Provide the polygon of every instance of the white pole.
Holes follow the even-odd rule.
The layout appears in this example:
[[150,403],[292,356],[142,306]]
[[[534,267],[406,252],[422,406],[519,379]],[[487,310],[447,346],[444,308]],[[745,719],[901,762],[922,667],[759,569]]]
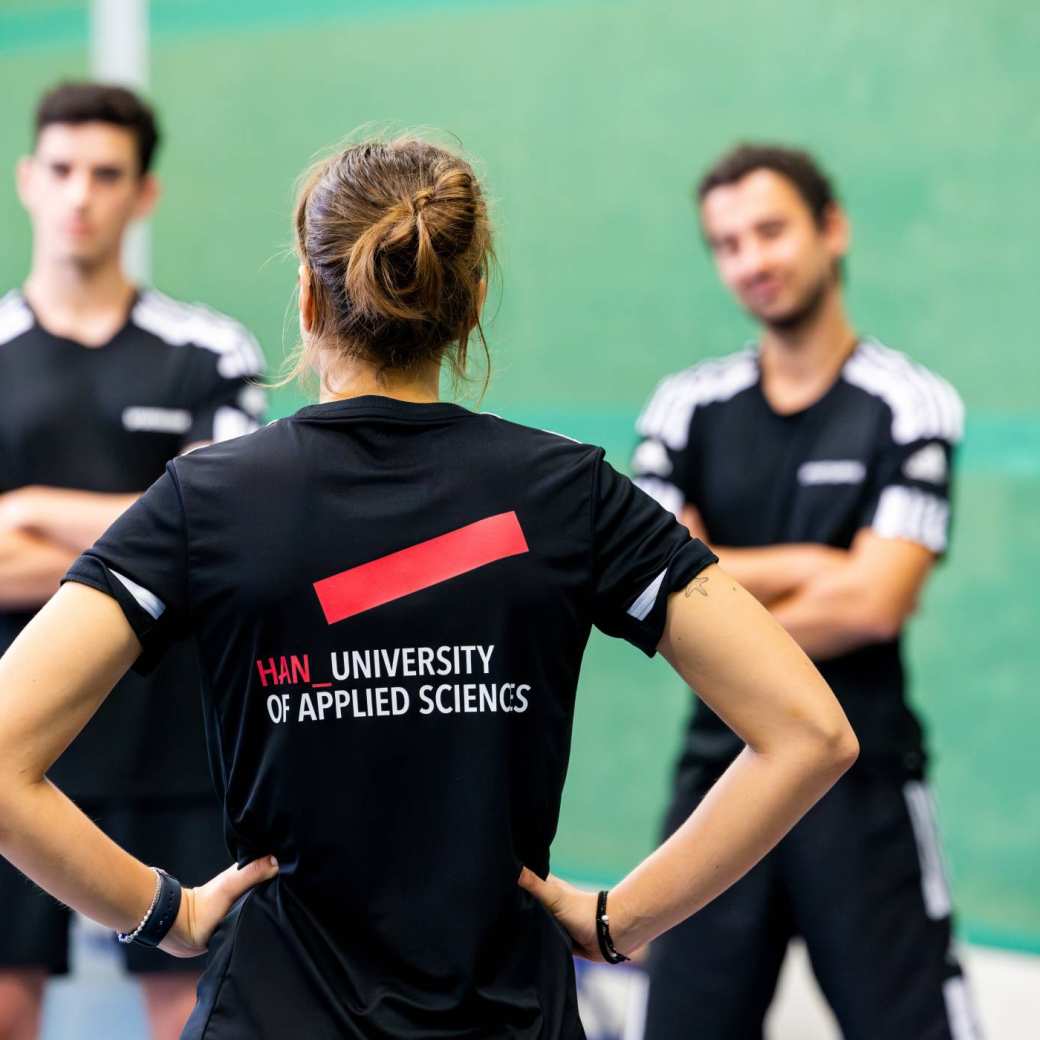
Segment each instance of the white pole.
[[[94,79],[142,90],[147,88],[149,76],[148,0],[91,0],[90,71]],[[139,283],[149,283],[151,274],[151,244],[150,225],[142,220],[130,228],[124,242],[123,263],[129,277]]]

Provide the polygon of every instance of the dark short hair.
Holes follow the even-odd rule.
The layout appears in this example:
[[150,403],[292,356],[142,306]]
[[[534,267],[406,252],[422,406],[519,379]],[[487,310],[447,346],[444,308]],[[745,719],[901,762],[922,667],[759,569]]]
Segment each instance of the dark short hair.
[[787,179],[796,189],[808,207],[817,225],[822,225],[827,210],[837,199],[831,181],[811,155],[805,151],[778,145],[758,143],[740,143],[720,157],[703,176],[697,187],[697,201],[702,202],[708,193],[718,187],[735,183],[754,171],[761,169],[771,170]]
[[33,143],[34,147],[43,129],[51,124],[79,124],[91,122],[107,123],[130,131],[136,139],[140,174],[146,173],[150,168],[160,137],[154,111],[147,103],[133,92],[121,86],[91,82],[67,82],[61,83],[43,95],[36,108]]

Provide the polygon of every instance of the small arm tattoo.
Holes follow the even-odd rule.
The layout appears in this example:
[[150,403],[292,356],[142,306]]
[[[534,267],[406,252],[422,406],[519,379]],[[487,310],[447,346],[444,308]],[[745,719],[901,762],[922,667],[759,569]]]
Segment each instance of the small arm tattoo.
[[689,599],[695,591],[702,596],[707,597],[708,593],[704,587],[708,582],[708,578],[701,576],[692,580],[684,590],[684,596]]

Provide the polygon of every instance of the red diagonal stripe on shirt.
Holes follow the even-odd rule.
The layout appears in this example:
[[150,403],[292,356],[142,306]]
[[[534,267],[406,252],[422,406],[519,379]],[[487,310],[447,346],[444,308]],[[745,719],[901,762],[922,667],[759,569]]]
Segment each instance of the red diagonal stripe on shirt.
[[328,624],[332,624],[507,557],[528,553],[528,545],[515,512],[510,511],[486,518],[315,582],[314,587]]

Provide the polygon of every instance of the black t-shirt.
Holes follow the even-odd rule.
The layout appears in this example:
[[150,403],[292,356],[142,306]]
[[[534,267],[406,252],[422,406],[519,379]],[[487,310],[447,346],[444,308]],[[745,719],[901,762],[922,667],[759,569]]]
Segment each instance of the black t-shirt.
[[[711,541],[727,546],[744,547],[810,542],[848,549],[857,531],[868,527],[881,536],[915,541],[940,556],[946,551],[950,516],[950,483],[954,448],[961,435],[964,409],[954,388],[929,370],[873,340],[859,343],[832,387],[810,407],[789,416],[774,413],[762,392],[757,354],[749,350],[698,365],[662,380],[637,423],[640,440],[631,463],[636,483],[677,514],[685,502],[698,508]],[[918,768],[923,762],[921,726],[906,702],[899,638],[820,662],[818,666],[840,700],[860,740],[863,758]],[[684,761],[723,760],[737,754],[742,743],[712,711],[698,702],[690,720]]]
[[[20,292],[14,290],[0,299],[0,493],[33,484],[111,493],[141,493],[161,475],[168,460],[195,442],[231,437],[255,429],[264,404],[264,392],[248,380],[261,371],[261,354],[252,336],[239,323],[205,308],[179,303],[151,289],[136,296],[125,324],[104,346],[90,347],[45,331]],[[81,736],[49,774],[67,793],[81,799],[193,797],[213,793],[202,734],[197,664],[191,647],[183,643],[148,680],[132,674],[122,682]],[[35,612],[31,611],[0,612],[0,653],[6,648]]]
[[580,664],[592,624],[652,654],[663,630],[667,596],[716,558],[666,511],[605,462],[602,450],[448,404],[416,404],[366,397],[312,406],[247,436],[183,456],[71,569],[68,576],[114,595],[142,640],[145,669],[174,632],[189,631],[199,649],[211,745],[224,790],[229,842],[239,860],[274,852],[282,865],[278,881],[246,899],[236,925],[225,980],[215,988],[206,1037],[284,1037],[276,1023],[291,1013],[296,1036],[324,1037],[579,1037],[568,943],[543,910],[515,885],[521,863],[544,875],[559,813]]

